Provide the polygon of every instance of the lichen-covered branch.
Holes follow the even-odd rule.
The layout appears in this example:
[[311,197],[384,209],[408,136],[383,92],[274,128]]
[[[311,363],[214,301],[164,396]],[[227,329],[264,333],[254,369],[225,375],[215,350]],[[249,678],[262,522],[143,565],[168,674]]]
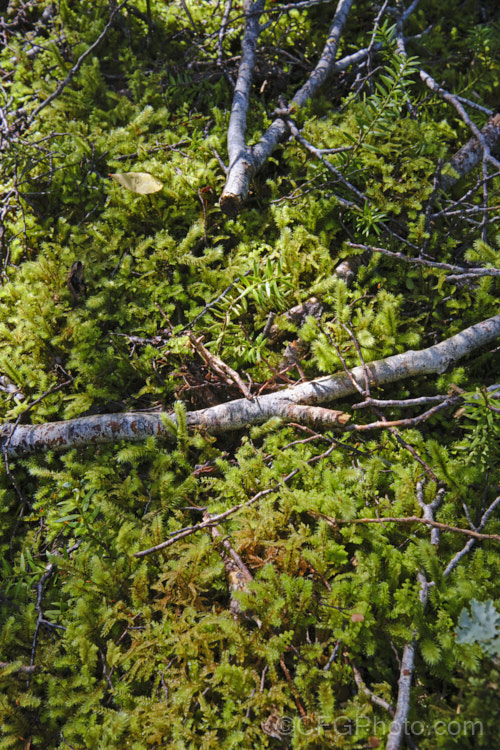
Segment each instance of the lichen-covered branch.
[[[188,425],[216,434],[247,427],[277,416],[310,425],[323,424],[328,412],[331,425],[343,425],[347,421],[343,413],[323,409],[318,419],[318,405],[351,395],[357,391],[356,385],[363,387],[367,376],[372,387],[416,376],[443,372],[460,359],[495,341],[500,335],[500,314],[472,326],[438,344],[419,351],[409,351],[353,368],[348,374],[329,375],[251,400],[240,399],[186,414]],[[70,420],[39,425],[3,425],[0,434],[2,448],[6,455],[12,456],[30,453],[39,450],[67,450],[74,447],[123,440],[140,441],[151,435],[171,436],[176,416],[159,413],[116,413],[78,418]]]

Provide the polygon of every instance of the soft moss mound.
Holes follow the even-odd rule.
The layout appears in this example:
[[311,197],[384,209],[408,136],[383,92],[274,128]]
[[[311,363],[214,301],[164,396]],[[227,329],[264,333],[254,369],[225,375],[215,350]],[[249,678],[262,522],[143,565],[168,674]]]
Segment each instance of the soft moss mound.
[[[0,749],[151,750],[155,748],[363,748],[384,746],[396,703],[402,650],[416,638],[415,672],[406,729],[420,749],[493,747],[497,734],[499,652],[455,639],[460,612],[474,599],[500,607],[499,543],[443,530],[437,547],[428,526],[407,523],[349,524],[355,518],[422,516],[421,500],[443,499],[435,520],[470,531],[499,493],[500,399],[490,387],[498,381],[499,349],[491,346],[448,372],[373,390],[372,397],[395,400],[457,393],[461,403],[399,430],[317,431],[277,420],[217,437],[185,430],[183,412],[242,397],[238,387],[215,373],[193,349],[187,333],[204,334],[204,345],[251,384],[255,394],[403,351],[427,347],[498,313],[498,277],[448,281],[445,270],[410,263],[345,244],[364,244],[450,264],[499,267],[498,178],[489,179],[486,198],[476,169],[445,195],[436,195],[436,172],[472,135],[455,110],[430,92],[418,77],[421,65],[449,90],[492,110],[498,104],[500,32],[494,2],[422,1],[406,24],[408,59],[402,56],[389,18],[380,25],[370,66],[336,75],[295,118],[304,138],[325,152],[347,185],[295,140],[278,147],[255,180],[244,210],[232,220],[217,205],[225,181],[226,135],[243,28],[242,3],[235,3],[218,58],[224,2],[138,0],[117,10],[114,1],[0,2],[2,110],[0,348],[1,422],[43,423],[100,413],[177,408],[176,442],[149,440],[5,459],[0,465],[2,578],[0,597]],[[329,3],[281,12],[271,1],[259,45],[248,125],[248,142],[256,142],[268,126],[281,93],[289,100],[319,58],[333,13]],[[156,554],[133,557],[204,517],[237,506],[266,489],[272,490],[220,524],[221,537],[198,531]],[[369,45],[379,5],[359,0],[346,23],[338,56]],[[226,539],[255,579],[236,594],[228,583]],[[138,195],[108,175],[145,172],[164,183],[159,192]],[[294,322],[285,312],[315,296],[324,312]],[[361,395],[336,406],[366,425],[382,418],[368,409],[352,410]],[[413,417],[433,405],[405,408],[397,405],[383,411],[390,422]],[[334,272],[340,261],[356,258],[358,267],[350,284]],[[481,108],[467,110],[480,129],[488,118]],[[486,533],[500,534],[498,511],[488,519]],[[431,584],[425,609],[420,599],[422,574]],[[448,574],[446,567],[469,540],[471,546]],[[290,343],[299,353],[299,366],[283,352]],[[361,210],[349,184],[368,199]],[[79,260],[84,278],[67,279]],[[75,64],[107,28],[100,44]],[[58,96],[36,111],[60,85]]]

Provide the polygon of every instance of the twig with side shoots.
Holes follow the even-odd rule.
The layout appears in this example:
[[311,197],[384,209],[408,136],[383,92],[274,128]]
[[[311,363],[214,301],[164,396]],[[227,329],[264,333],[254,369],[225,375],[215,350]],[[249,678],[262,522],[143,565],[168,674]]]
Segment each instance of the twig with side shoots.
[[[475,536],[473,538],[469,539],[462,549],[454,555],[454,556],[447,566],[443,573],[443,577],[446,578],[452,572],[459,562],[471,549],[476,543],[479,537]],[[483,514],[478,525],[474,529],[477,535],[484,527],[488,520],[496,509],[500,504],[500,496],[498,496],[490,505]]]
[[345,428],[347,432],[360,432],[378,429],[385,429],[397,427],[402,427],[411,428],[426,421],[436,414],[444,410],[461,402],[461,397],[457,395],[447,397],[443,402],[417,416],[412,418],[405,418],[397,420],[389,421],[385,418],[381,420],[367,424],[358,424],[350,425]]
[[[313,515],[324,519],[333,528],[337,528],[341,525],[358,524],[385,524],[389,523],[406,524],[417,523],[431,527],[431,543],[438,547],[440,531],[449,531],[471,537],[460,551],[452,559],[443,572],[443,578],[448,577],[458,563],[471,549],[477,541],[500,541],[500,535],[479,533],[500,503],[500,496],[495,499],[483,514],[478,526],[473,529],[464,529],[435,521],[435,515],[444,501],[445,489],[441,488],[430,503],[424,501],[424,483],[420,481],[416,487],[417,501],[423,512],[423,517],[412,516],[407,517],[360,518],[347,520],[329,517],[321,513],[313,512]],[[398,682],[398,694],[396,708],[374,695],[363,683],[359,672],[353,664],[354,677],[359,689],[366,693],[372,702],[386,709],[393,718],[386,746],[389,750],[400,750],[410,705],[411,685],[417,641],[415,631],[412,638],[405,646],[400,664],[400,674]],[[420,572],[417,576],[420,583],[419,600],[425,610],[430,589],[436,584],[433,580],[428,581],[424,573]],[[411,738],[406,737],[407,742],[411,743]]]
[[[469,214],[477,214],[481,209],[477,206],[468,206],[461,209],[457,209],[453,210],[450,208],[445,208],[433,216],[440,217],[449,217],[454,216],[465,217]],[[498,212],[500,205],[492,205],[487,207],[487,211],[492,212]],[[489,177],[498,177],[500,174],[499,172]]]
[[[300,468],[296,468],[271,487],[260,491],[248,500],[216,515],[211,515],[200,523],[169,534],[171,538],[149,549],[134,553],[134,557],[140,558],[163,550],[171,546],[181,539],[182,539],[204,529],[217,526],[220,522],[233,515],[239,511],[252,505],[262,498],[272,493],[278,492],[282,485],[288,482],[299,473]],[[312,465],[318,461],[328,457],[335,449],[336,445],[332,445],[323,453],[308,459],[307,464]]]
[[415,398],[401,399],[379,399],[368,397],[363,402],[352,405],[352,409],[355,410],[374,406],[380,408],[405,408],[423,405],[430,403],[441,403],[450,397],[446,395],[438,395],[434,396],[427,396]]
[[[181,539],[185,538],[201,530],[217,526],[222,521],[238,512],[241,509],[249,507],[262,498],[270,494],[279,490],[281,484],[277,484],[269,488],[258,492],[252,498],[229,509],[219,514],[213,515],[199,523],[172,533],[171,538],[151,548],[134,553],[134,557],[139,558],[161,551],[171,546]],[[282,483],[285,483],[298,473],[299,469],[295,469],[282,479]]]
[[[423,518],[430,521],[434,521],[434,516],[442,504],[446,492],[446,488],[440,488],[435,497],[431,503],[425,503],[424,496],[424,482],[418,481],[416,487],[416,493],[417,501],[423,512]],[[437,547],[439,543],[439,528],[433,527],[431,533],[431,544]]]
[[[498,169],[500,168],[500,162],[491,155],[490,150],[490,144],[485,137],[485,135],[475,124],[470,118],[461,103],[456,96],[452,94],[438,84],[432,76],[422,69],[419,72],[421,80],[435,93],[454,107],[463,121],[471,130],[481,147],[483,160],[490,162]],[[494,119],[498,120],[497,127],[500,127],[500,115],[496,115]]]
[[447,275],[446,279],[473,276],[500,276],[500,269],[476,267],[470,268],[458,266],[451,264],[433,261],[419,257],[409,257],[399,252],[394,252],[378,246],[374,246],[346,241],[344,245],[356,249],[360,249],[374,253],[380,253],[401,261],[411,264],[420,265],[430,268],[441,270],[449,271],[453,273],[453,277]]
[[340,151],[350,151],[354,147],[350,146],[342,149],[319,149],[312,144],[303,137],[292,119],[286,117],[285,121],[295,139],[314,156],[320,160],[324,165],[336,178],[339,182],[356,196],[363,203],[367,201],[366,196],[362,193],[344,177],[333,165],[329,160],[325,158],[325,153],[334,153]]
[[[419,524],[426,525],[441,531],[447,531],[460,534],[471,537],[474,541],[493,541],[500,542],[500,535],[496,534],[484,534],[474,530],[462,528],[434,521],[430,518],[423,518],[418,516],[398,517],[391,516],[374,518],[359,518],[347,520],[343,519],[331,518],[322,514],[317,514],[333,527],[352,524],[385,524],[389,523],[404,524]],[[500,497],[496,500],[500,503]]]
[[[378,386],[416,376],[443,372],[462,358],[494,342],[500,335],[500,314],[472,326],[437,344],[419,351],[412,350],[354,368],[347,373],[330,375],[248,400],[240,399],[186,414],[187,426],[204,429],[214,435],[264,422],[272,417],[289,418],[289,407],[295,406],[319,405],[356,393],[354,381],[362,391],[366,373],[371,386]],[[139,441],[151,435],[173,439],[175,432],[176,417],[172,414],[132,412],[92,416],[39,425],[19,425],[11,437],[12,425],[4,424],[0,432],[0,443],[4,445],[11,435],[6,451],[8,455],[28,454],[38,450],[56,449],[65,450],[82,445],[115,442],[122,440]]]
[[[399,750],[402,741],[403,731],[410,708],[411,684],[416,646],[416,632],[414,632],[412,640],[404,646],[398,685],[398,695],[396,709],[386,745],[387,750]],[[439,541],[439,529],[435,527],[434,514],[442,502],[444,495],[444,490],[440,491],[431,503],[425,504],[423,500],[423,487],[420,483],[417,487],[417,499],[424,512],[424,518],[420,520],[434,526],[431,538],[431,542],[436,545]],[[477,538],[495,538],[496,541],[500,541],[500,535],[484,535],[478,536],[478,531],[470,532],[474,536],[454,558],[443,573],[445,579],[456,564],[472,547]],[[422,604],[422,609],[425,610],[430,588],[435,585],[435,581],[428,581],[425,574],[421,572],[417,576],[420,583],[420,592],[419,597]],[[498,496],[483,516],[481,523],[484,524],[500,501]],[[456,560],[455,565],[451,564]]]
[[56,87],[55,91],[37,106],[29,116],[27,120],[27,128],[31,125],[38,114],[47,106],[58,97],[78,72],[86,58],[95,50],[107,35],[111,28],[115,17],[130,0],[124,0],[121,4],[115,7],[111,13],[109,20],[102,32],[93,44],[80,56],[75,64],[71,69],[65,79]]

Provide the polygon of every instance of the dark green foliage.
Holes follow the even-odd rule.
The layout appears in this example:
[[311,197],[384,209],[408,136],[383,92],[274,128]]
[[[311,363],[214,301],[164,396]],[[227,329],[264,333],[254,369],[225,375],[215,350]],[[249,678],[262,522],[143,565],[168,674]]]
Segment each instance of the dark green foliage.
[[[416,486],[425,478],[425,502],[447,489],[436,520],[456,527],[475,525],[496,496],[500,462],[498,351],[486,352],[437,378],[421,377],[371,393],[378,398],[405,399],[462,389],[462,404],[404,432],[405,445],[390,431],[312,434],[278,420],[219,439],[187,430],[185,412],[242,397],[237,388],[213,377],[189,344],[188,331],[204,336],[204,346],[264,390],[300,377],[293,366],[280,378],[284,346],[292,340],[306,351],[300,368],[309,378],[399,352],[428,346],[498,312],[498,277],[450,284],[442,270],[404,264],[381,254],[366,255],[351,286],[333,274],[338,263],[361,252],[344,243],[352,240],[400,252],[403,232],[413,257],[423,245],[437,261],[500,267],[499,238],[454,215],[425,220],[438,160],[447,160],[470,135],[454,110],[427,91],[416,73],[419,64],[461,95],[495,107],[499,84],[498,27],[492,2],[481,3],[488,20],[480,20],[476,3],[421,1],[407,32],[416,35],[430,24],[429,34],[408,41],[408,59],[399,54],[390,23],[377,36],[385,45],[360,89],[351,70],[331,81],[296,117],[305,138],[324,149],[344,149],[325,158],[367,199],[360,209],[350,189],[293,141],[280,146],[255,180],[246,208],[236,219],[227,219],[218,208],[232,91],[216,61],[223,3],[139,1],[120,10],[103,41],[60,95],[26,127],[26,119],[63,79],[108,23],[111,3],[61,0],[43,22],[47,2],[33,3],[12,26],[0,62],[5,110],[16,115],[11,139],[3,152],[0,317],[1,421],[41,423],[91,414],[150,408],[176,409],[175,443],[155,439],[16,459],[0,465],[0,544],[2,556],[0,615],[0,750],[207,748],[367,748],[388,735],[390,715],[356,686],[355,668],[373,695],[395,704],[401,652],[416,632],[418,648],[409,722],[423,722],[427,731],[415,738],[421,750],[491,747],[497,735],[498,663],[454,632],[477,621],[460,619],[473,601],[498,602],[500,565],[496,542],[479,542],[446,577],[443,571],[468,538],[445,531],[436,550],[424,525],[335,524],[335,520],[421,515]],[[269,3],[248,123],[249,142],[256,142],[268,125],[279,93],[290,98],[320,54],[331,18],[331,3],[279,15]],[[268,487],[274,490],[220,525],[255,579],[234,596],[249,617],[233,618],[221,549],[206,530],[187,537],[159,553],[138,560],[133,554],[165,541],[170,534],[243,502]],[[343,33],[341,56],[370,43],[374,4],[361,1]],[[147,197],[126,190],[107,175],[127,171],[151,173],[166,186]],[[295,324],[284,313],[314,295],[321,298],[324,314]],[[241,4],[237,2],[223,47],[228,58],[240,54]],[[73,299],[65,279],[76,259],[84,264],[86,293]],[[459,183],[473,207],[483,201],[473,173]],[[423,611],[417,575],[422,571],[435,582]],[[459,732],[432,733],[435,724],[459,719]],[[389,421],[407,417],[410,412],[395,405],[384,413]],[[277,336],[264,335],[270,312],[276,314]],[[353,422],[371,422],[378,416],[353,410]],[[471,118],[482,128],[487,117],[474,110]],[[482,730],[473,735],[467,723],[478,719]],[[486,532],[500,533],[494,513]],[[273,719],[281,723],[281,739],[272,730]],[[450,197],[439,195],[436,212]],[[353,398],[338,407],[352,411]]]

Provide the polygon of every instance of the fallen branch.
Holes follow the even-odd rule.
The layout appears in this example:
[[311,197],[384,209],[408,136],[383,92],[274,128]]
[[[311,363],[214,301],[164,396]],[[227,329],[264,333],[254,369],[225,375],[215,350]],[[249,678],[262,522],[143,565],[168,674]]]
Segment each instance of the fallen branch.
[[[252,619],[257,623],[258,627],[262,625],[261,621],[250,612],[244,611],[238,599],[234,597],[234,593],[241,591],[248,593],[249,589],[249,583],[253,581],[253,577],[241,558],[236,552],[227,538],[225,538],[219,528],[215,526],[210,526],[210,533],[217,545],[221,545],[224,549],[219,551],[224,567],[230,595],[230,604],[229,609],[232,615],[237,619],[247,618]],[[211,516],[207,511],[203,516],[203,520],[210,520]]]
[[[294,469],[277,483],[271,487],[260,491],[246,501],[226,510],[216,515],[205,514],[203,521],[195,525],[183,528],[170,534],[170,538],[151,548],[134,553],[134,557],[140,558],[157,552],[171,546],[181,539],[188,537],[200,530],[217,526],[219,522],[233,515],[244,508],[249,507],[265,496],[278,490],[300,472],[300,467]],[[329,456],[337,446],[333,443],[324,453],[314,456],[307,461],[307,465],[311,465]]]
[[[417,643],[417,631],[413,630],[413,638],[405,645],[400,666],[400,674],[398,682],[398,692],[396,708],[387,741],[386,750],[400,750],[410,707],[411,689],[411,684],[414,668],[415,654]],[[425,503],[423,495],[423,483],[419,482],[417,486],[417,500],[424,513],[424,518],[419,520],[432,526],[431,543],[437,547],[439,540],[439,529],[445,526],[434,521],[434,514],[439,508],[443,501],[445,492],[442,488],[431,503]],[[422,571],[417,576],[420,586],[419,598],[422,605],[422,610],[425,611],[430,590],[435,584],[434,580],[428,580]],[[462,550],[456,555],[443,573],[445,579],[461,558],[469,552],[478,537],[476,529],[473,538],[469,540]],[[483,515],[478,528],[482,528],[500,501],[498,496]],[[500,542],[500,535],[483,535],[489,538],[494,536]],[[450,529],[459,530],[453,527],[446,527]]]
[[[483,157],[482,143],[475,135],[453,156],[447,164],[453,171],[441,176],[440,184],[441,190],[448,191],[459,180],[468,173],[480,163]],[[480,132],[484,142],[489,150],[493,149],[497,144],[500,139],[500,114],[496,114],[490,119],[486,125]]]
[[[277,117],[256,145],[250,148],[246,145],[245,138],[246,120],[255,52],[258,35],[261,29],[258,19],[263,10],[264,2],[255,2],[250,11],[248,2],[245,7],[247,20],[242,46],[242,57],[234,95],[227,140],[230,164],[226,182],[220,201],[221,208],[228,216],[236,216],[246,199],[253,174],[259,170],[277,144],[283,141],[290,131],[284,119]],[[302,107],[318,90],[335,68],[335,59],[342,30],[354,0],[339,0],[330,31],[321,57],[305,84],[297,91],[292,100],[291,107]],[[346,67],[365,58],[369,52],[362,50],[343,61]],[[337,70],[344,69],[338,65]]]
[[232,200],[233,195],[241,193],[247,195],[253,171],[253,163],[252,150],[246,145],[245,136],[247,117],[257,42],[261,29],[259,19],[264,9],[265,0],[258,0],[253,3],[246,0],[244,7],[246,19],[245,29],[242,44],[242,55],[233,96],[233,100],[227,135],[227,147],[229,159],[229,167],[226,185],[220,201],[222,209],[229,215],[235,215],[238,211]]
[[356,685],[359,691],[367,695],[372,703],[386,710],[392,718],[394,715],[394,707],[389,702],[373,693],[365,684],[360,672],[353,662],[350,663]]
[[[398,682],[398,692],[395,712],[387,740],[386,750],[399,750],[401,745],[410,707],[411,689],[411,683],[415,664],[414,664],[417,641],[417,631],[415,628],[411,641],[405,645],[400,665],[400,674]],[[417,487],[417,500],[423,511],[425,521],[434,526],[434,514],[442,504],[445,492],[442,488],[431,503],[425,503],[423,492],[423,482],[418,482]],[[420,585],[419,598],[424,612],[426,607],[430,588],[434,583],[427,580],[425,573],[421,571],[416,575]],[[437,545],[439,541],[439,531],[434,527],[431,533],[431,543]]]
[[[317,424],[314,409],[308,408],[348,396],[358,391],[354,384],[364,387],[366,374],[371,386],[378,386],[410,377],[443,372],[460,359],[495,341],[500,335],[500,314],[470,327],[438,344],[419,351],[409,351],[353,368],[349,373],[326,376],[250,400],[240,399],[198,411],[188,412],[186,416],[188,426],[201,428],[213,434],[218,434],[247,427],[277,416],[308,424]],[[172,437],[176,418],[174,414],[130,412],[98,415],[39,425],[20,425],[4,424],[0,431],[0,446],[6,455],[16,456],[42,450],[65,450],[84,445],[116,442],[120,440],[140,441],[151,435]],[[343,417],[337,417],[338,424],[342,424]]]
[[[443,577],[446,578],[452,572],[459,562],[471,549],[476,543],[478,537],[474,536],[468,540],[462,549],[456,553],[443,572]],[[497,496],[484,513],[479,523],[474,529],[476,533],[481,531],[494,511],[500,504],[500,496]]]

